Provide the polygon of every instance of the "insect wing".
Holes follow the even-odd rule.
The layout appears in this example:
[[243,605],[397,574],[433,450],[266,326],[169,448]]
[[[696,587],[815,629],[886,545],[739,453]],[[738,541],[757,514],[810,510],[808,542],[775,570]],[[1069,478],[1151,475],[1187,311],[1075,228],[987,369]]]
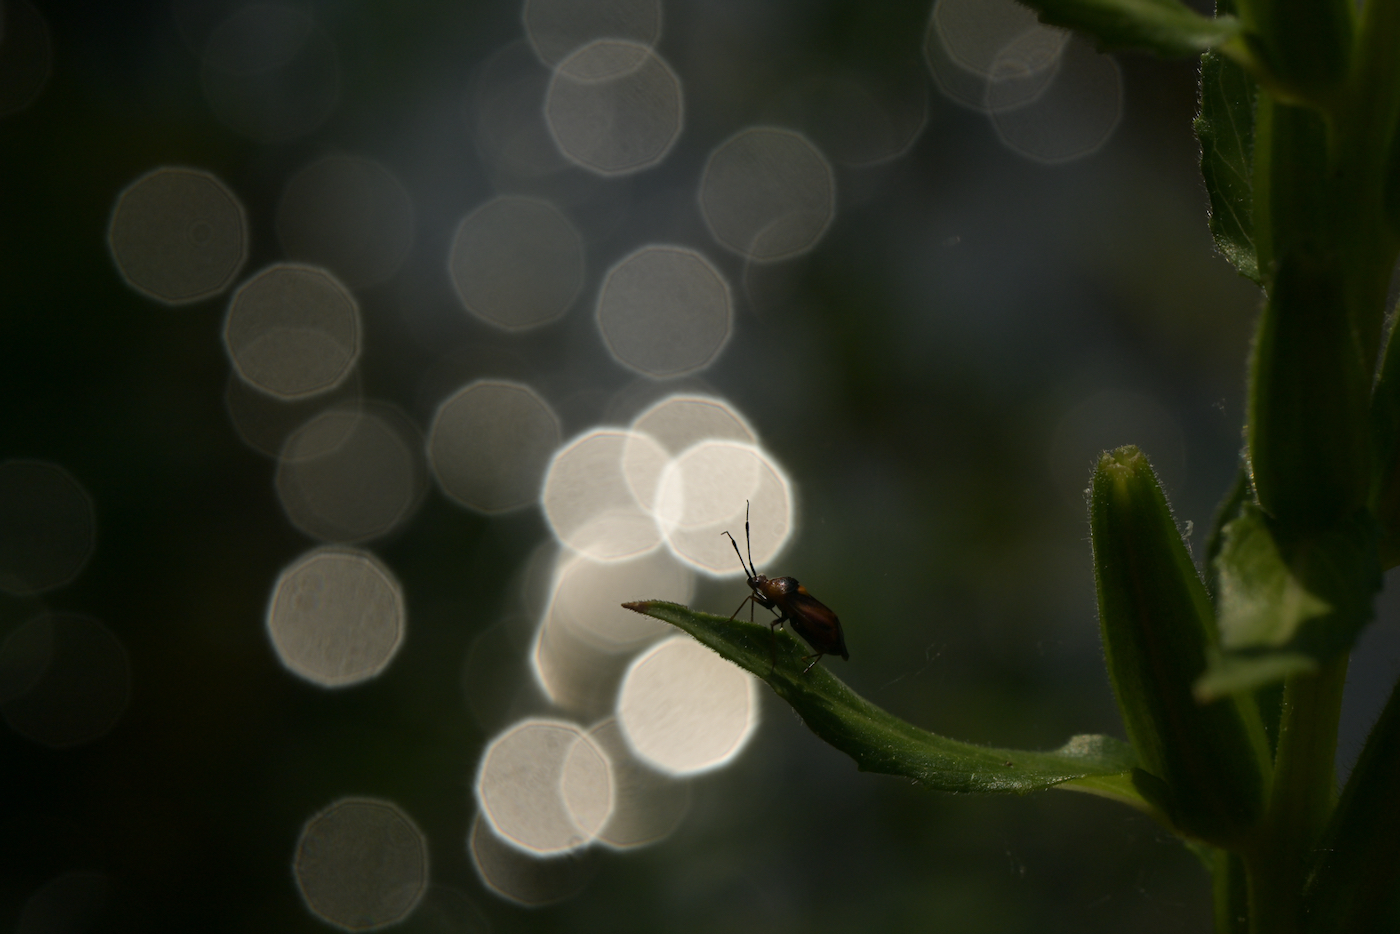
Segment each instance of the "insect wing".
[[816,651],[822,653],[839,654],[844,660],[849,658],[838,617],[831,609],[805,591],[804,587],[786,596],[785,605],[792,626]]

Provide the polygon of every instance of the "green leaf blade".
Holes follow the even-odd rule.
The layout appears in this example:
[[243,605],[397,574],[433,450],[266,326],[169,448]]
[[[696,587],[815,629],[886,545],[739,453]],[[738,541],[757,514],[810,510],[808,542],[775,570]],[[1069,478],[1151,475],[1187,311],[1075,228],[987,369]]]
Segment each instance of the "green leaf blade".
[[1165,57],[1188,57],[1222,46],[1238,36],[1242,26],[1233,16],[1204,17],[1177,0],[1028,0],[1027,4],[1039,12],[1041,21],[1047,24],[1075,29],[1092,37],[1101,49],[1132,49],[1149,52]]
[[1376,521],[1366,509],[1357,510],[1345,520],[1321,531],[1296,532],[1271,518],[1259,507],[1248,503],[1224,529],[1222,548],[1216,562],[1220,591],[1218,601],[1222,651],[1213,654],[1208,669],[1195,684],[1195,695],[1204,702],[1281,681],[1288,676],[1311,671],[1349,649],[1373,616],[1373,601],[1382,584]]
[[[676,626],[727,659],[768,683],[781,698],[788,702],[817,736],[855,760],[859,770],[909,778],[933,790],[955,793],[1028,793],[1083,779],[1128,774],[1138,761],[1129,744],[1108,736],[1086,735],[1072,737],[1062,748],[1046,752],[995,748],[966,743],[931,733],[890,714],[856,694],[821,663],[804,675],[806,648],[786,632],[773,633],[767,626],[696,612],[677,604],[661,601],[641,601],[623,606]],[[1098,792],[1147,810],[1147,805],[1128,788],[1110,783]]]
[[1330,613],[1333,608],[1327,601],[1310,591],[1291,571],[1279,548],[1266,516],[1260,508],[1249,503],[1224,529],[1224,540],[1219,567],[1221,644],[1226,649],[1276,647],[1287,644],[1305,621]]
[[1210,51],[1202,57],[1198,115],[1193,126],[1201,146],[1201,171],[1210,201],[1209,226],[1218,249],[1240,273],[1258,284],[1262,282],[1254,240],[1253,171],[1254,115],[1258,90],[1255,82],[1241,66],[1218,52]]

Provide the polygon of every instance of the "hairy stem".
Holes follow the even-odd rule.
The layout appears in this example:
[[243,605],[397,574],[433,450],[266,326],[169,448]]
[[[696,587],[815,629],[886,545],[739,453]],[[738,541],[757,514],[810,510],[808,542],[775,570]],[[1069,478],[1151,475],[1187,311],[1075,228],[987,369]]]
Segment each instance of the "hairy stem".
[[1336,800],[1334,763],[1338,722],[1348,658],[1344,655],[1323,664],[1316,673],[1292,675],[1285,686],[1272,788],[1265,822],[1243,855],[1249,876],[1249,897],[1252,934],[1291,934],[1301,929],[1300,904],[1310,855],[1320,839]]

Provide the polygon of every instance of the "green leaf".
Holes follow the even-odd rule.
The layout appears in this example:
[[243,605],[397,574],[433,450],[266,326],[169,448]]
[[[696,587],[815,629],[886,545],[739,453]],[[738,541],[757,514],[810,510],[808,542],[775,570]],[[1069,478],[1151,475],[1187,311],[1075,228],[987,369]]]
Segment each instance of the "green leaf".
[[1305,672],[1349,649],[1373,615],[1373,598],[1382,585],[1375,521],[1364,508],[1329,529],[1302,533],[1288,530],[1250,503],[1224,529],[1224,544],[1216,564],[1220,582],[1219,619],[1223,652],[1213,653],[1208,670],[1194,688],[1199,699],[1209,700],[1281,680],[1288,675]]
[[1280,552],[1265,515],[1258,506],[1245,505],[1238,517],[1226,525],[1218,573],[1221,588],[1219,622],[1222,646],[1227,649],[1278,647],[1290,641],[1303,621],[1332,613],[1331,603],[1309,591],[1293,572]]
[[[1076,735],[1058,750],[1042,752],[983,747],[932,734],[894,716],[863,699],[819,663],[803,676],[808,650],[784,630],[775,634],[766,626],[693,611],[681,605],[662,601],[641,601],[622,606],[680,628],[723,657],[767,682],[821,739],[855,759],[859,770],[906,777],[935,790],[958,793],[976,792],[1025,793],[1086,779],[1107,778],[1129,772],[1137,762],[1130,746],[1119,740],[1103,735]],[[1146,810],[1147,806],[1126,783],[1073,784],[1071,789],[1114,797]]]
[[1281,682],[1290,675],[1314,671],[1318,663],[1308,654],[1289,651],[1279,651],[1253,655],[1242,653],[1219,654],[1213,657],[1207,670],[1196,682],[1193,688],[1194,695],[1200,703],[1209,703],[1234,694]]
[[1255,82],[1240,65],[1219,53],[1211,50],[1202,57],[1198,114],[1193,125],[1201,146],[1201,171],[1210,201],[1209,226],[1218,249],[1239,272],[1257,283],[1261,280],[1254,240],[1253,175],[1254,116],[1258,90]]
[[1242,27],[1238,20],[1229,16],[1211,18],[1200,15],[1178,0],[1027,0],[1027,4],[1038,11],[1042,22],[1077,30],[1087,34],[1103,49],[1133,49],[1150,52],[1166,57],[1192,56],[1223,45],[1240,34]]
[[1252,501],[1253,494],[1246,465],[1241,464],[1236,473],[1236,477],[1230,489],[1218,505],[1214,515],[1210,534],[1207,539],[1204,560],[1207,587],[1213,599],[1218,603],[1219,595],[1216,560],[1223,547],[1225,526],[1239,515],[1245,504]]
[[1236,843],[1254,826],[1263,810],[1265,777],[1269,768],[1266,739],[1252,697],[1237,695],[1224,703],[1201,706],[1192,693],[1192,685],[1206,669],[1208,657],[1217,650],[1213,610],[1148,460],[1136,447],[1128,446],[1101,456],[1091,487],[1091,531],[1101,630],[1109,674],[1130,739],[1143,765],[1133,777],[1136,790],[1165,813],[1175,827],[1200,839],[1224,845]]

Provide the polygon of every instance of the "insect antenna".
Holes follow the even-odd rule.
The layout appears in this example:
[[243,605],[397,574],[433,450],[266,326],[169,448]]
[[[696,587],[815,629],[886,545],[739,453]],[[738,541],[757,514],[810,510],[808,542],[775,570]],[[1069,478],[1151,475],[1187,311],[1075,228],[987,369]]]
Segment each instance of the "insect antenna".
[[746,576],[752,579],[755,575],[750,566],[745,566],[743,555],[737,547],[737,543],[733,537],[727,530],[721,533],[729,537],[739,560]]
[[750,503],[746,499],[746,518],[745,522],[746,540],[746,545],[748,550],[749,562],[750,567],[753,571],[753,576],[757,577],[756,570],[756,566],[753,561],[752,557],[750,527],[749,517]]

